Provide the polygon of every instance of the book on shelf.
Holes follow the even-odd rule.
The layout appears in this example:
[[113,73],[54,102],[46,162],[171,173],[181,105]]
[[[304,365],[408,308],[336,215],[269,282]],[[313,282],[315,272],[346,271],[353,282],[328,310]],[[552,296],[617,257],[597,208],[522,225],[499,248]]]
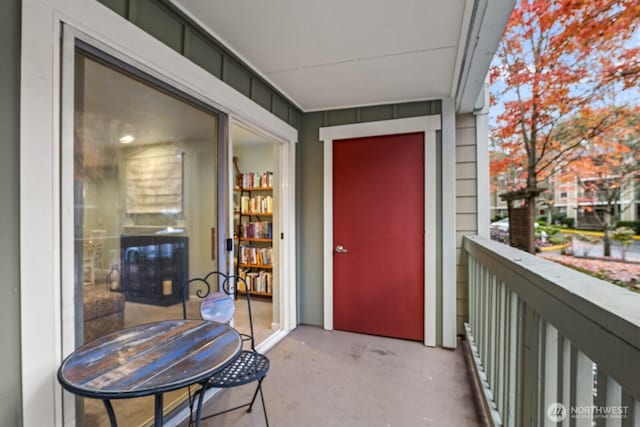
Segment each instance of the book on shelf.
[[251,172],[242,174],[242,188],[252,188],[256,189],[261,188],[268,189],[272,188],[273,184],[273,172]]
[[241,264],[268,266],[272,265],[272,261],[273,252],[271,247],[260,248],[244,245],[239,245],[238,250],[238,263]]
[[[251,172],[242,174],[239,178],[237,192],[234,198],[235,207],[241,214],[236,218],[234,226],[234,236],[238,238],[238,244],[236,248],[236,262],[238,275],[246,282],[238,281],[238,291],[267,295],[271,295],[273,285],[272,280],[273,251],[271,244],[273,237],[273,223],[258,217],[261,215],[268,216],[273,214],[273,199],[271,191],[273,187],[273,172]],[[255,215],[259,218],[251,218]]]
[[246,214],[271,214],[273,211],[273,198],[270,196],[265,196],[259,195],[254,197],[246,196],[242,196],[240,200],[240,209],[241,213]]
[[242,238],[253,239],[272,239],[272,222],[258,221],[260,222],[246,222],[240,225],[240,235]]
[[260,271],[257,272],[242,268],[239,271],[239,276],[246,282],[246,287],[242,281],[238,281],[239,283],[238,289],[245,292],[247,286],[249,291],[272,294],[273,276],[272,272]]

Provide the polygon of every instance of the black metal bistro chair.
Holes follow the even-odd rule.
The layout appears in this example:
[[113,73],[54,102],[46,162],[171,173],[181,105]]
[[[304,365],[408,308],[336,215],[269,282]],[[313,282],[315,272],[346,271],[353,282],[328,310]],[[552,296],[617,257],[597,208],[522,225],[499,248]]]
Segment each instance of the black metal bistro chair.
[[[206,419],[243,408],[247,408],[247,412],[251,412],[258,394],[260,394],[266,426],[268,427],[268,419],[262,389],[262,383],[267,374],[270,365],[269,360],[266,356],[256,351],[251,306],[251,298],[247,291],[246,296],[249,324],[249,334],[240,334],[245,346],[238,357],[226,368],[209,379],[190,399],[191,413],[197,397],[195,425],[199,426],[200,420]],[[246,282],[240,277],[215,271],[208,273],[205,277],[191,279],[183,287],[183,318],[188,319],[188,303],[190,294],[201,300],[200,309],[200,316],[205,320],[227,323],[232,319],[235,312],[234,292],[231,288],[231,283],[243,282],[245,289],[249,289]],[[250,402],[212,414],[201,417],[202,405],[206,391],[211,388],[229,388],[248,384],[254,382],[258,382]]]

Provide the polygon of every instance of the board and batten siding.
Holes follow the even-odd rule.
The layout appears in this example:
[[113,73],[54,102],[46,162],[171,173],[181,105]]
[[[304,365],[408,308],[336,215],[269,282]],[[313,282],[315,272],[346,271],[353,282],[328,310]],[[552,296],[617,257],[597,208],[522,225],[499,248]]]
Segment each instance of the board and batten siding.
[[302,111],[243,62],[195,22],[167,0],[98,0],[100,3],[137,26],[227,84],[293,127],[299,129]]
[[20,201],[19,195],[20,105],[20,54],[21,38],[20,34],[21,0],[4,0],[0,17],[0,49],[3,53],[4,64],[0,69],[0,235],[0,273],[3,279],[0,284],[0,341],[2,345],[0,352],[0,376],[2,380],[0,387],[0,426],[17,426],[22,425],[21,380],[20,293]]
[[477,234],[478,223],[477,158],[476,131],[476,117],[472,114],[464,114],[456,116],[456,246],[457,260],[456,264],[457,272],[457,317],[456,321],[458,334],[464,334],[464,323],[468,318],[468,301],[467,260],[462,248],[462,239],[464,235]]

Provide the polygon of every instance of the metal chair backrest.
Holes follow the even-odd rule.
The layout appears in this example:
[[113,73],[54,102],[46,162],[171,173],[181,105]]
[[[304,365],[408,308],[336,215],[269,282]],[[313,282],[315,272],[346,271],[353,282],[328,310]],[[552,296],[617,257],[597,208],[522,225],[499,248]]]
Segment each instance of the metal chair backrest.
[[[218,271],[214,271],[209,273],[202,278],[192,278],[183,285],[182,294],[183,318],[187,319],[188,313],[188,306],[189,297],[192,295],[202,300],[200,307],[200,316],[204,319],[226,323],[230,321],[235,313],[235,290],[231,284],[233,283],[242,282],[247,290],[249,288],[242,277],[231,275],[227,275]],[[251,305],[251,299],[248,292],[246,296],[250,334],[242,334],[244,341],[250,341],[251,349],[255,350],[254,332]],[[217,284],[213,283],[214,278],[218,280]]]
[[212,321],[222,323],[229,323],[234,316],[235,312],[235,303],[232,297],[223,292],[213,292],[204,299],[200,305],[200,314],[203,320]]

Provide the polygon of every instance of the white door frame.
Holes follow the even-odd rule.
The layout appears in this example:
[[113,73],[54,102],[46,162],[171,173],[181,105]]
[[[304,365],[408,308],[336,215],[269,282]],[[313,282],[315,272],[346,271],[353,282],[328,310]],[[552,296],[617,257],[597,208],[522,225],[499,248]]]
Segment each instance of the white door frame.
[[[233,207],[233,188],[235,184],[235,171],[233,167],[233,149],[232,126],[235,124],[276,143],[275,165],[277,180],[274,186],[274,196],[277,206],[274,210],[273,225],[273,248],[278,255],[278,265],[274,265],[274,280],[277,272],[278,284],[287,283],[295,283],[296,272],[295,257],[295,240],[294,236],[295,224],[295,154],[296,144],[290,144],[284,139],[259,128],[236,115],[230,115],[229,120],[229,199],[229,206]],[[273,328],[279,330],[290,330],[296,327],[296,318],[290,315],[295,314],[296,298],[296,286],[282,293],[282,286],[273,288],[273,301],[277,303],[276,312],[280,314],[274,319]],[[233,215],[230,215],[228,229],[233,231]]]
[[437,225],[436,206],[435,200],[437,192],[436,185],[436,131],[441,129],[441,115],[431,115],[418,117],[326,127],[320,128],[319,139],[324,142],[324,189],[323,193],[324,209],[323,261],[324,265],[323,274],[324,329],[333,330],[333,253],[334,249],[333,234],[333,144],[334,140],[421,132],[424,136],[424,187],[425,191],[424,212],[424,344],[428,346],[436,346],[436,267],[437,251],[435,239],[427,238],[435,235]]
[[[65,398],[63,419],[63,392],[56,379],[56,372],[64,356],[72,350],[74,313],[70,306],[63,307],[63,293],[68,294],[70,284],[62,266],[73,264],[73,256],[68,246],[62,247],[62,230],[69,227],[68,220],[73,218],[68,189],[61,187],[61,160],[68,155],[69,143],[64,144],[59,132],[62,119],[61,101],[62,27],[63,23],[112,50],[120,58],[184,92],[229,115],[238,117],[286,142],[282,155],[290,179],[286,183],[286,204],[283,208],[290,216],[286,222],[295,225],[295,190],[294,185],[296,129],[292,127],[142,30],[93,0],[22,0],[22,27],[20,133],[20,208],[21,334],[22,412],[24,427],[73,424],[73,398]],[[295,244],[291,228],[282,242],[285,261],[286,286],[282,288],[283,300],[280,338],[296,326],[295,265]],[[62,177],[66,186],[70,179]]]

